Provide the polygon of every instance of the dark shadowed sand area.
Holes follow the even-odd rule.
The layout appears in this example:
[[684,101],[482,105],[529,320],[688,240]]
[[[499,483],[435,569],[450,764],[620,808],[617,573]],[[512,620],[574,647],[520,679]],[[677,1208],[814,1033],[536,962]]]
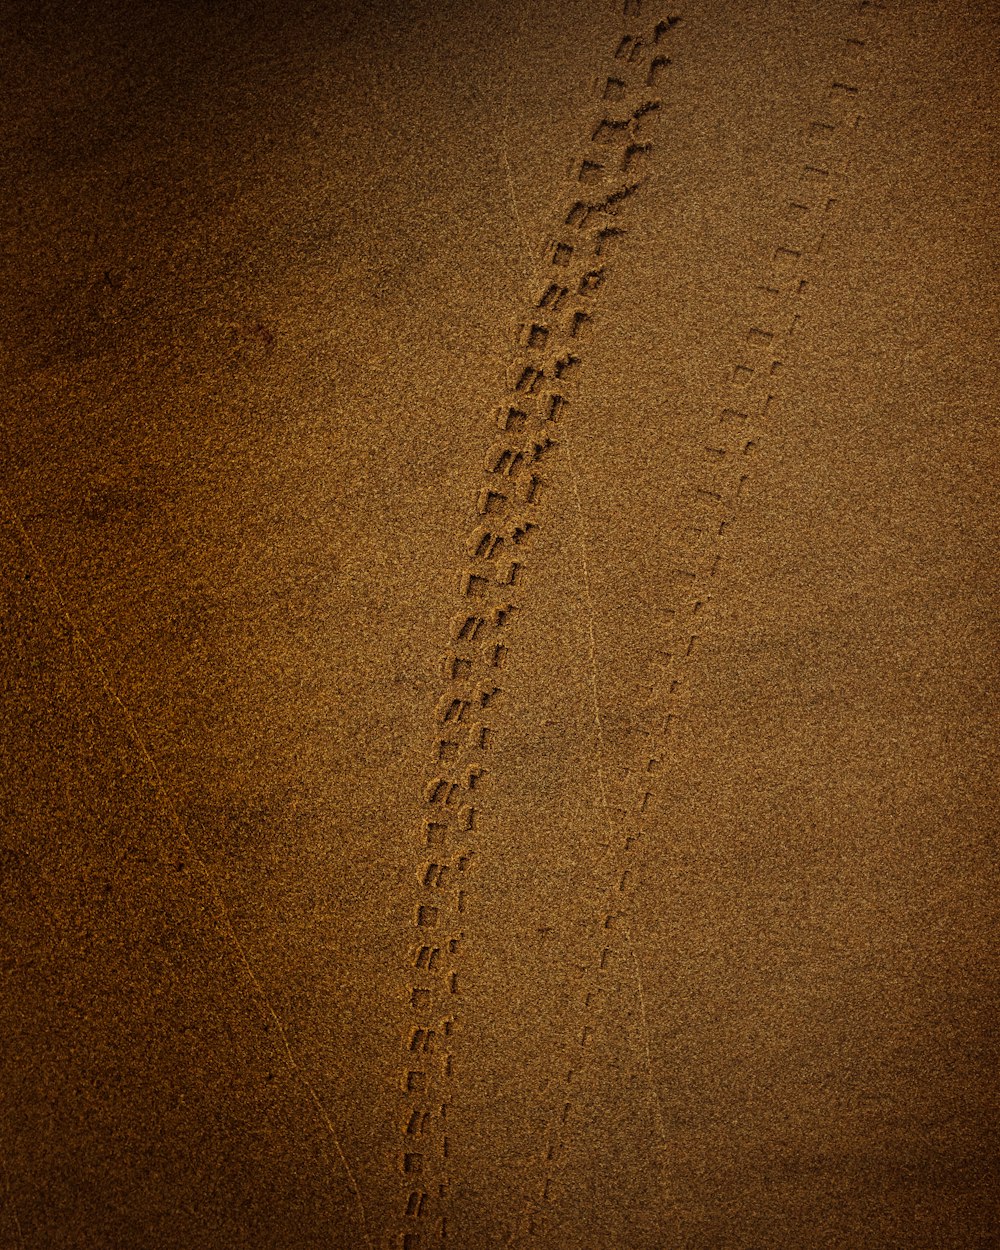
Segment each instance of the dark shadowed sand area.
[[998,1245],[995,645],[997,8],[964,0],[752,0],[352,3],[305,0],[8,0],[0,15],[0,372],[0,872],[0,1250],[985,1250]]

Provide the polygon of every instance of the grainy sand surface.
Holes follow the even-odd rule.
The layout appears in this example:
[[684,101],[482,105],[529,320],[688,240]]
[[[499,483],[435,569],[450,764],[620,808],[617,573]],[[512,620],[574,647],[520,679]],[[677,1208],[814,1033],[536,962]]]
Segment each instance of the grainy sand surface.
[[996,1206],[995,396],[997,11],[991,4],[845,0],[539,4],[9,0],[2,12],[0,583],[0,844],[3,874],[0,1081],[0,1246],[5,1250],[495,1250],[985,1250],[1000,1243]]

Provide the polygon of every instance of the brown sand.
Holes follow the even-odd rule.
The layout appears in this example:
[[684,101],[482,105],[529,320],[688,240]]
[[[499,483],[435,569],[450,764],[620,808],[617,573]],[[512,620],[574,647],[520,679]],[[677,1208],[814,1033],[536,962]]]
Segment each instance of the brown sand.
[[230,1247],[588,1250],[968,1250],[997,1244],[995,794],[992,785],[995,340],[995,10],[976,3],[692,0],[675,9],[592,3],[358,4],[12,0],[2,14],[3,138],[2,748],[3,944],[0,1245],[21,1250]]

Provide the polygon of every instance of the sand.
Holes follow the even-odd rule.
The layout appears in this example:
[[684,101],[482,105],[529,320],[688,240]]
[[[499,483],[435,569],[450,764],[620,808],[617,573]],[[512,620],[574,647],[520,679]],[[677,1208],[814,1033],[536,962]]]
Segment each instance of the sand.
[[969,1250],[997,1245],[994,657],[996,11],[990,5],[798,0],[619,4],[68,3],[11,2],[3,12],[2,344],[0,834],[3,855],[0,1246],[15,1250],[288,1248],[431,1250]]

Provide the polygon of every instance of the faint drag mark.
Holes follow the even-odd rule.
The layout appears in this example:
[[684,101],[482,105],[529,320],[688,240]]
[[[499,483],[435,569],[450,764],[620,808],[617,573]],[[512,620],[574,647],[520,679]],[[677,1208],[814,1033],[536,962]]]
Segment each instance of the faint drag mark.
[[365,1246],[372,1246],[362,1195],[330,1116],[315,1087],[294,1055],[286,1030],[263,984],[259,979],[239,938],[209,864],[186,828],[178,808],[131,712],[114,687],[97,652],[76,624],[57,582],[30,536],[7,493],[0,487],[0,501],[25,550],[37,567],[71,639],[76,641],[105,695],[124,721],[126,733],[141,758],[169,823],[186,855],[197,865],[222,927],[247,980],[266,1029],[273,1025],[290,1071],[304,1090],[330,1140],[356,1203]]

